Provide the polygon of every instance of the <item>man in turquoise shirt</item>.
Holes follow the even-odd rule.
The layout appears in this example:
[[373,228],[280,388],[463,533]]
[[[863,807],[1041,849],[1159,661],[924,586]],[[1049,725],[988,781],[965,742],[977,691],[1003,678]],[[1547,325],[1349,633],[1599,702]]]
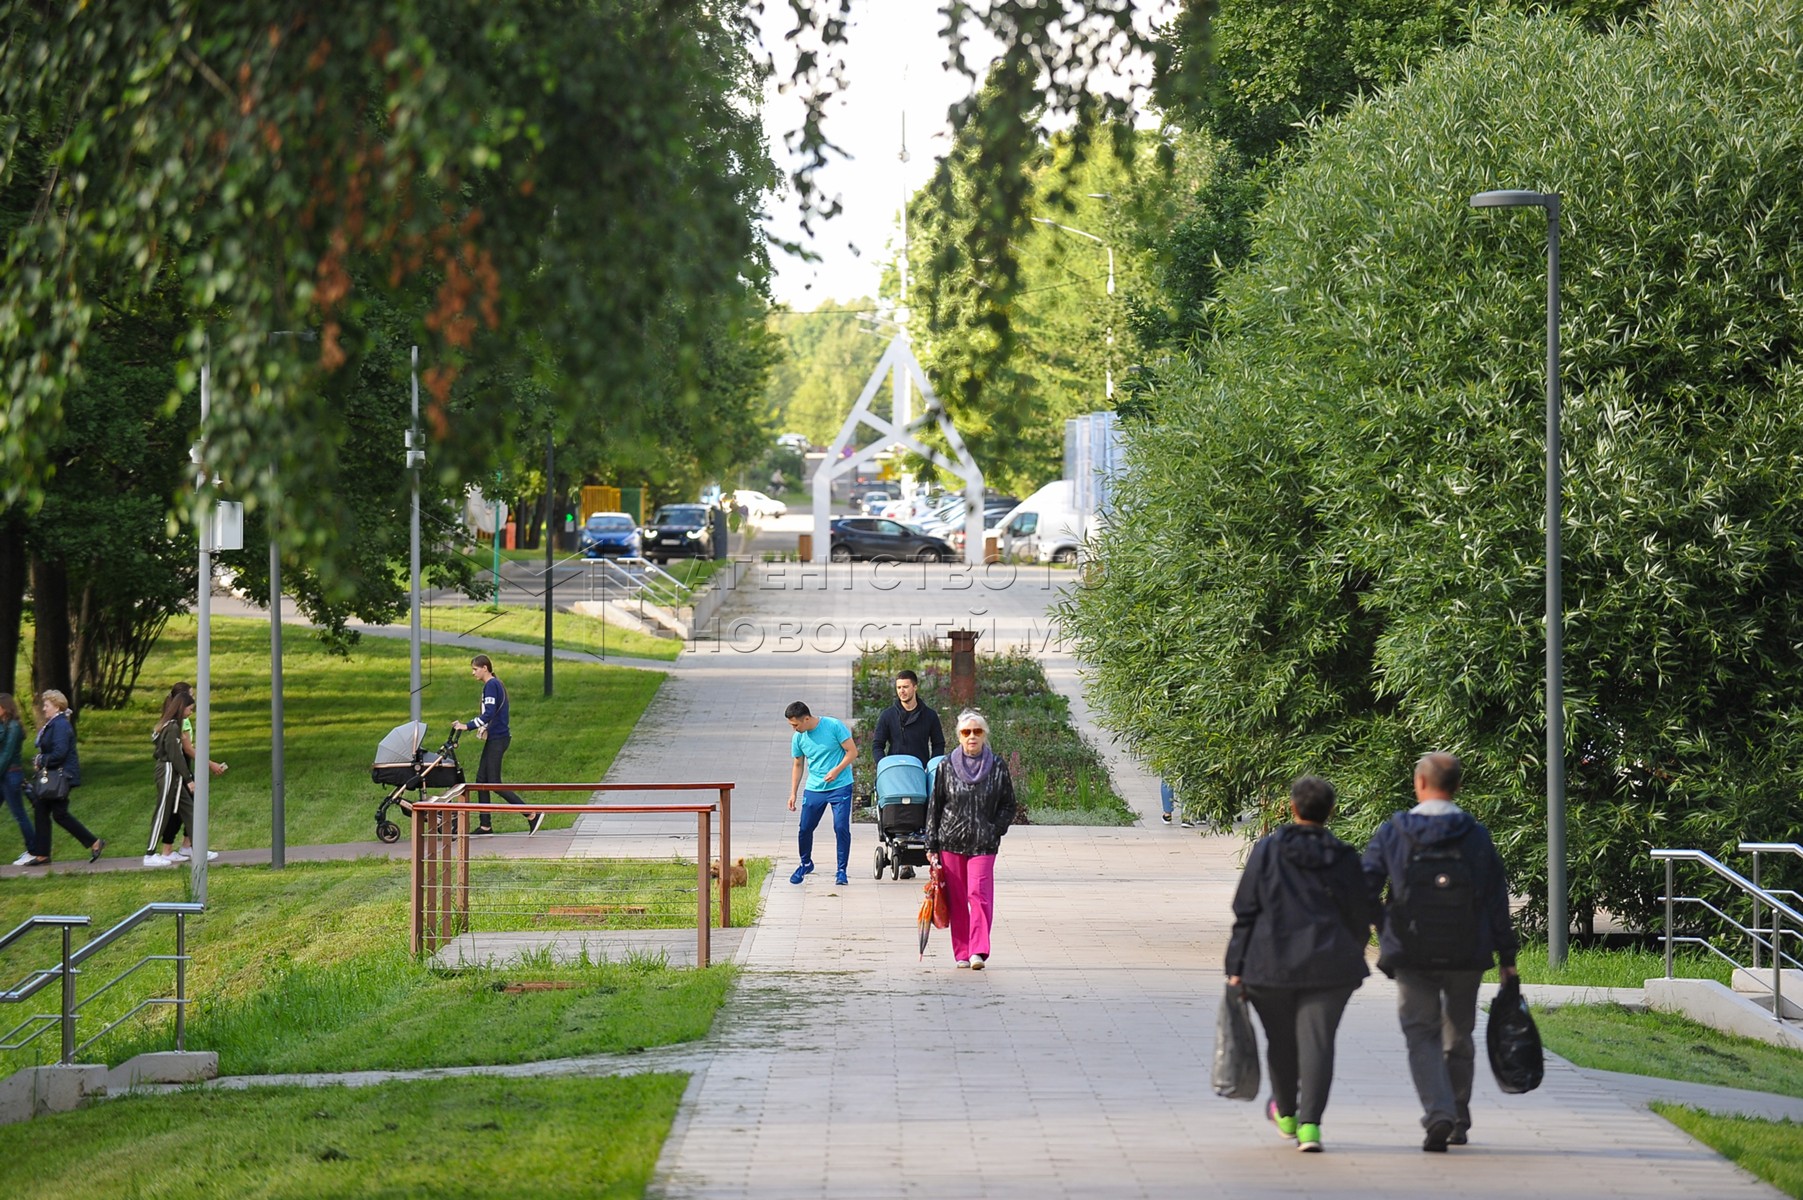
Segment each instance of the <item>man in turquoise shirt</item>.
[[[786,707],[785,716],[793,731],[791,747],[794,758],[788,810],[797,810],[798,793],[802,795],[799,837],[800,864],[791,876],[790,883],[799,885],[814,868],[812,853],[814,832],[829,804],[832,808],[837,850],[836,885],[846,885],[850,848],[850,822],[853,785],[851,768],[857,757],[856,744],[845,724],[833,717],[814,717],[806,704],[797,700]],[[804,765],[807,790],[803,793]]]

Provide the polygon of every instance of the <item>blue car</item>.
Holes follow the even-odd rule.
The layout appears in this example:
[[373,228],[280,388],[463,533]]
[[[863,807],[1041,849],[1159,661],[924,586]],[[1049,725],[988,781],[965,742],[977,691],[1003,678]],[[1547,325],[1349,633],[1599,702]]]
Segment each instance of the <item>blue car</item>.
[[612,557],[641,557],[641,541],[638,528],[630,516],[622,512],[603,512],[591,514],[581,531],[580,546],[582,553],[589,558]]

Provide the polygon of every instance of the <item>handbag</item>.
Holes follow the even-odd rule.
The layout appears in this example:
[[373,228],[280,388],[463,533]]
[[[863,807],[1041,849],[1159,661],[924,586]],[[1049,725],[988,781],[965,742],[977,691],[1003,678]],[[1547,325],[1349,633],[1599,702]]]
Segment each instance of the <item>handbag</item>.
[[938,865],[930,867],[928,881],[926,888],[932,903],[931,921],[935,928],[944,929],[949,927],[949,903],[947,898],[943,867]]
[[33,783],[32,794],[34,798],[49,803],[66,800],[70,793],[70,786],[65,772],[60,768],[41,768]]
[[1244,986],[1228,984],[1218,1015],[1211,1081],[1214,1092],[1222,1098],[1251,1101],[1257,1098],[1261,1077],[1256,1037],[1252,1024]]
[[1521,991],[1518,976],[1504,980],[1491,1006],[1486,1031],[1486,1049],[1499,1090],[1509,1095],[1530,1092],[1540,1085],[1544,1076],[1544,1055],[1542,1041]]

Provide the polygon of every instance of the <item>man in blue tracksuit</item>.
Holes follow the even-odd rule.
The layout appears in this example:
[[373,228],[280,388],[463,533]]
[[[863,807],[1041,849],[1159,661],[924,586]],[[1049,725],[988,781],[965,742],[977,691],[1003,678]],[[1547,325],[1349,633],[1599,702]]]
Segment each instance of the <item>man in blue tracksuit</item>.
[[[482,685],[483,689],[479,713],[467,722],[454,722],[454,729],[475,729],[484,740],[476,778],[476,784],[500,784],[502,760],[510,744],[509,703],[506,688],[495,675],[489,656],[478,654],[471,661],[471,673]],[[469,831],[473,834],[487,835],[493,833],[489,812],[483,812]],[[496,794],[509,805],[525,805],[523,799],[514,791],[497,789]],[[542,812],[527,814],[528,834],[537,833],[544,816]],[[475,803],[489,803],[488,791],[473,792]]]
[[805,773],[807,787],[801,808],[798,842],[801,861],[789,880],[796,885],[815,869],[812,856],[813,836],[826,808],[831,805],[837,848],[836,885],[847,885],[850,847],[850,822],[853,787],[852,766],[857,756],[857,747],[848,728],[836,718],[814,716],[806,704],[797,700],[786,707],[785,716],[792,730],[791,748],[793,757],[792,781],[788,809],[795,812]]

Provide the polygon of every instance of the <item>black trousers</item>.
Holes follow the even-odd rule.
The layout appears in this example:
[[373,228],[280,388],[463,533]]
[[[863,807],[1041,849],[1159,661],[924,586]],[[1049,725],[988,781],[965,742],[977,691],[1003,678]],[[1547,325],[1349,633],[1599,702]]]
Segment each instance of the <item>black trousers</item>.
[[35,856],[49,858],[51,850],[51,835],[49,823],[52,819],[80,843],[84,850],[90,849],[100,839],[70,813],[68,797],[53,801],[47,801],[34,796],[32,801],[35,817],[34,826],[38,845],[33,848]]
[[1271,1091],[1279,1116],[1294,1116],[1300,1124],[1320,1124],[1331,1090],[1336,1030],[1355,985],[1316,989],[1248,988],[1248,996],[1266,1032]]
[[[500,784],[502,776],[502,759],[510,744],[510,737],[491,736],[484,740],[476,777],[476,784]],[[524,800],[514,791],[497,789],[496,793],[503,802],[512,805],[524,805]],[[485,789],[473,792],[475,803],[489,803],[489,793]],[[483,828],[491,827],[491,813],[480,813],[478,822]]]

